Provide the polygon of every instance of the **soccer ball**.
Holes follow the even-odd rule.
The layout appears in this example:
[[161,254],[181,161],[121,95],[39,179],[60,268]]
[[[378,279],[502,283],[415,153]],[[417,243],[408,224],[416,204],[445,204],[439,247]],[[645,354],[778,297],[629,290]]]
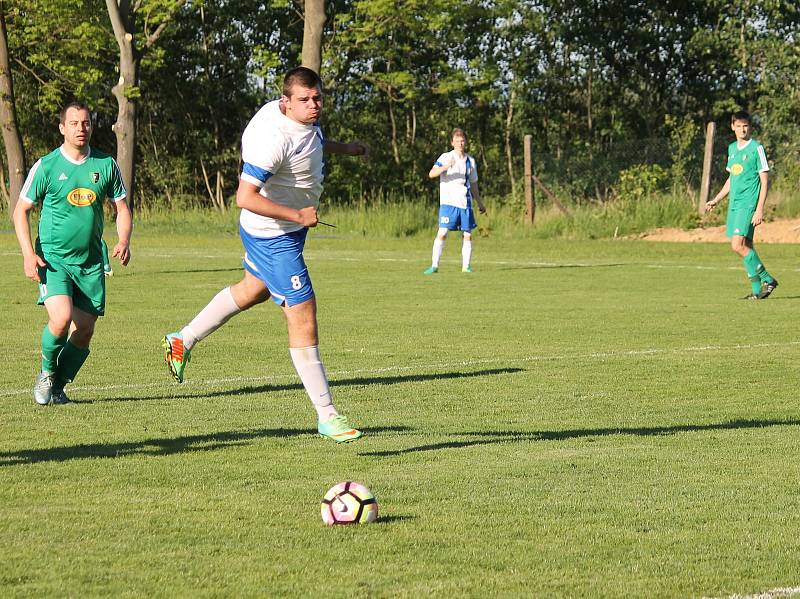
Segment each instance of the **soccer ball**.
[[343,481],[330,488],[323,498],[321,505],[321,514],[323,522],[328,526],[364,523],[374,522],[378,516],[378,505],[375,497],[367,487],[357,482],[351,481]]

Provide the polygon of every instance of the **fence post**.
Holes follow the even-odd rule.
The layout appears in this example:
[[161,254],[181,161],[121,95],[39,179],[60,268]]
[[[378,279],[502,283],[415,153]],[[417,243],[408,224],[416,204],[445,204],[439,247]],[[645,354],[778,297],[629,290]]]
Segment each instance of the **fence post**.
[[706,129],[705,144],[700,194],[698,206],[698,213],[702,216],[705,212],[705,203],[709,200],[710,190],[711,169],[713,156],[713,150],[715,134],[715,122],[709,122]]
[[526,212],[525,223],[533,226],[535,214],[535,201],[533,184],[532,157],[531,147],[532,143],[532,135],[524,135],[524,170],[525,192]]

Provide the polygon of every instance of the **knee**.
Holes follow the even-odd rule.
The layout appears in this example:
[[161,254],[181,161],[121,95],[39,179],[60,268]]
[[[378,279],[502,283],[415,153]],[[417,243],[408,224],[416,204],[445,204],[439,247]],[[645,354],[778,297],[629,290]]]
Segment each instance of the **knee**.
[[68,334],[72,322],[70,313],[59,312],[54,314],[49,314],[49,320],[48,327],[53,335],[57,337],[62,337]]

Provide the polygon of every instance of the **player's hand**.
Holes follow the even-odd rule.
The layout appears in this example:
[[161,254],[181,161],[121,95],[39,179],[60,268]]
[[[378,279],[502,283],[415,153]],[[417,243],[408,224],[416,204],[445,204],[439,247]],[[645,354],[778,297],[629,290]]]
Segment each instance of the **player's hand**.
[[480,214],[486,214],[486,207],[483,205],[479,205],[478,209]]
[[456,164],[456,161],[455,156],[452,156],[450,161],[447,166],[448,168],[448,169],[452,167]]
[[363,161],[368,161],[370,154],[370,148],[368,144],[359,140],[355,140],[351,145],[355,147],[356,151],[354,154],[356,156],[360,156]]
[[715,207],[717,205],[717,201],[715,200],[711,200],[705,203],[705,211],[706,213],[712,211]]
[[751,220],[751,223],[755,226],[759,226],[763,221],[763,210],[757,208]]
[[309,207],[298,210],[299,218],[298,223],[306,227],[315,227],[318,222],[318,213],[316,208],[312,207]]
[[131,254],[129,244],[125,242],[119,241],[113,249],[112,256],[118,258],[123,266],[127,266],[131,258]]
[[33,254],[28,256],[24,256],[24,263],[23,265],[25,276],[38,283],[41,282],[38,271],[39,267],[46,267],[47,263],[42,258],[36,254]]

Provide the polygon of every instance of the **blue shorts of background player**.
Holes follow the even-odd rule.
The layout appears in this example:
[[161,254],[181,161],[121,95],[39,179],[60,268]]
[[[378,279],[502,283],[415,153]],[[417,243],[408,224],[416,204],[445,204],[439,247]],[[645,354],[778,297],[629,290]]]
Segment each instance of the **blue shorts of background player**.
[[471,207],[464,209],[449,205],[441,205],[439,211],[439,227],[451,230],[471,231],[477,227],[473,211]]
[[294,232],[270,238],[253,237],[240,227],[240,235],[246,253],[243,262],[244,268],[266,284],[272,299],[277,305],[293,306],[304,302],[315,296],[303,255],[303,251],[308,229],[304,228]]

